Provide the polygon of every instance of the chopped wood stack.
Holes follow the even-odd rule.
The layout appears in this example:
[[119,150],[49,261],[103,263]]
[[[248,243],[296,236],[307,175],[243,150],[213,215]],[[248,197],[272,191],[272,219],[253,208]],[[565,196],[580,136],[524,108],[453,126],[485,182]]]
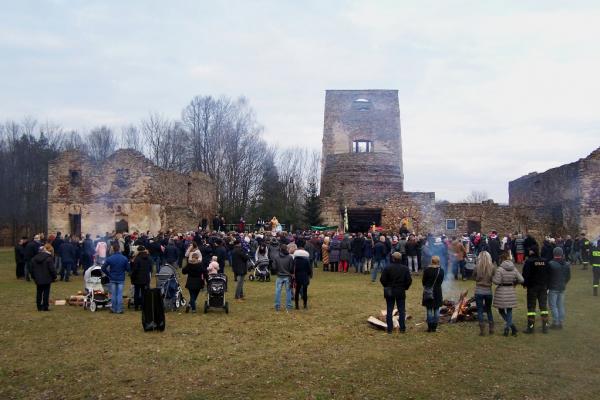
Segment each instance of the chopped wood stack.
[[468,291],[466,290],[460,294],[459,301],[444,300],[443,305],[440,310],[440,323],[453,323],[465,321],[473,321],[477,320],[477,308],[475,304],[475,297],[469,298],[467,297]]
[[[377,317],[370,316],[367,321],[372,327],[383,330],[387,330],[387,324],[386,320],[387,312],[386,310],[381,310],[380,313]],[[393,309],[393,315],[392,319],[393,323],[393,329],[399,329],[399,320],[398,309]],[[410,315],[406,314],[405,321],[412,318]]]

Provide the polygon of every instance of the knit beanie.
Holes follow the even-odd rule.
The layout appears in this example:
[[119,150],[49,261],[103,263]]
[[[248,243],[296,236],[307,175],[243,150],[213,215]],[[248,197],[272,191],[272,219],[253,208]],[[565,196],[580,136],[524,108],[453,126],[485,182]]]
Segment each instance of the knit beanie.
[[553,251],[553,257],[556,258],[562,258],[563,256],[563,249],[560,247],[555,247]]

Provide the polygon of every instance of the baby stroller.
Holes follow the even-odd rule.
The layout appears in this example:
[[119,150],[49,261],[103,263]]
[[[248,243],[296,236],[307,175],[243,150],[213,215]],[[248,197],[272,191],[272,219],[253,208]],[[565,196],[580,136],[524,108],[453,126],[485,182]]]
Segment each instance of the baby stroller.
[[474,254],[470,253],[468,253],[466,257],[466,262],[463,275],[463,279],[471,279],[477,262],[477,258]]
[[86,270],[84,275],[85,295],[83,307],[85,311],[87,309],[94,313],[98,308],[107,308],[110,304],[110,299],[107,292],[104,287],[103,282],[103,273],[99,265],[94,265]]
[[204,305],[204,313],[208,312],[209,308],[223,308],[227,314],[229,312],[229,307],[228,303],[225,299],[225,293],[227,290],[227,279],[226,275],[222,274],[214,274],[208,276],[207,283],[207,299]]
[[185,306],[187,302],[183,295],[183,291],[179,282],[176,268],[168,264],[164,264],[156,275],[157,281],[157,285],[156,287],[161,289],[165,309],[173,311]]
[[249,280],[252,281],[256,280],[259,281],[265,281],[269,282],[271,274],[269,270],[269,259],[261,259],[255,264],[250,275],[249,276]]

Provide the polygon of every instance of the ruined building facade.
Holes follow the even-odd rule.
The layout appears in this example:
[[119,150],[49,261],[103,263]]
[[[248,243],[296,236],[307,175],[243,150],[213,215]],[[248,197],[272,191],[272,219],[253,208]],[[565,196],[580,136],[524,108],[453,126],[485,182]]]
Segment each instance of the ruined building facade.
[[195,229],[203,218],[209,219],[216,211],[216,193],[214,184],[209,177],[201,173],[183,174],[159,168],[139,152],[127,149],[118,151],[102,162],[96,162],[83,153],[74,151],[65,152],[49,164],[48,183],[48,232],[60,232],[79,236],[88,233],[96,235],[114,231],[119,232],[148,231],[155,233],[172,229],[182,232]]
[[402,150],[398,94],[397,90],[326,90],[321,173],[321,197],[322,217],[325,225],[343,227],[346,211],[348,216],[348,231],[367,231],[372,222],[396,233],[404,223],[409,230],[424,234],[431,232],[455,236],[468,232],[488,232],[494,229],[500,233],[527,232],[539,237],[548,234],[574,234],[582,230],[591,236],[600,234],[600,148],[585,159],[540,174],[534,173],[509,183],[510,205],[499,205],[490,200],[479,204],[457,203],[436,203],[434,192],[405,192],[403,186]]

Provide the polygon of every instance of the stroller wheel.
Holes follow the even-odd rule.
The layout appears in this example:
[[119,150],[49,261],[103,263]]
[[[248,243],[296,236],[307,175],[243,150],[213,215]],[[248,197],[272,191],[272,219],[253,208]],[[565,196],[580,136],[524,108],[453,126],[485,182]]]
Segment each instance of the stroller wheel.
[[187,303],[186,299],[182,296],[180,300],[180,305],[183,307],[185,307]]
[[254,275],[250,275],[249,278],[250,281],[254,281],[255,278]]
[[92,301],[89,305],[89,309],[91,312],[95,312],[97,309],[97,303],[94,301]]
[[180,308],[181,304],[180,299],[176,299],[174,305],[175,303],[175,309],[176,309]]
[[271,280],[270,276],[267,276],[266,279],[267,282],[270,282]]
[[227,302],[226,301],[224,305],[225,313],[228,314],[229,312],[229,303]]
[[205,301],[204,306],[204,313],[206,314],[208,311],[209,305],[208,307],[208,303],[209,302]]

